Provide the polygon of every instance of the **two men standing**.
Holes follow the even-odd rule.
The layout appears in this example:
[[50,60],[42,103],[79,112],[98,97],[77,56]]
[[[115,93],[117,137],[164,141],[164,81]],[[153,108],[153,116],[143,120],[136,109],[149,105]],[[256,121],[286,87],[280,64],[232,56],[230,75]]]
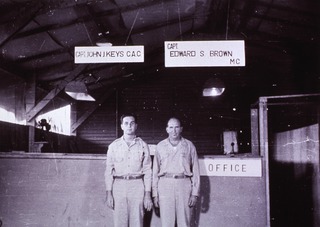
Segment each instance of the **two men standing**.
[[147,144],[135,134],[137,127],[137,117],[131,114],[121,116],[121,128],[123,131],[123,136],[110,144],[108,149],[105,175],[107,195],[107,205],[114,210],[114,227],[122,226],[129,227],[143,226],[144,207],[148,211],[152,209],[151,190],[152,184],[152,196],[154,200],[154,206],[160,208],[160,214],[161,222],[163,227],[174,227],[176,222],[179,227],[190,226],[191,209],[196,203],[199,192],[200,180],[198,159],[196,149],[192,142],[186,139],[181,136],[182,130],[181,122],[176,118],[171,118],[168,122],[166,130],[168,134],[168,138],[157,144],[153,162],[153,175],[152,173],[150,152]]

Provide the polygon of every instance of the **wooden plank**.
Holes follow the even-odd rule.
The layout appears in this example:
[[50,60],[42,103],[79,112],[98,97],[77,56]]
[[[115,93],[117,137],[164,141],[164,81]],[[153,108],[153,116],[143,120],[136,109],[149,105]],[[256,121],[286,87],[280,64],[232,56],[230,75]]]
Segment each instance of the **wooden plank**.
[[259,124],[258,109],[256,108],[252,108],[251,111],[251,150],[252,148],[251,152],[253,155],[258,156],[259,154]]
[[[109,209],[104,202],[105,196],[105,184],[103,175],[105,170],[105,154],[100,155],[76,154],[13,154],[0,154],[0,180],[1,184],[0,191],[1,199],[0,210],[3,226],[29,226],[24,223],[32,223],[32,226],[88,226],[93,227],[112,226],[113,220],[113,210]],[[244,226],[249,227],[266,226],[264,191],[264,178],[248,177],[217,177],[201,176],[201,182],[199,202],[196,207],[197,211],[193,214],[192,223],[197,223],[197,226],[222,226],[233,227]],[[157,227],[162,226],[158,215],[151,211],[149,218],[151,223],[144,225]],[[202,208],[205,212],[199,213]],[[199,157],[200,160],[207,157]]]
[[80,74],[87,66],[88,65],[79,65],[63,80],[61,82],[58,86],[53,89],[39,102],[29,111],[28,110],[27,115],[26,117],[27,121],[31,121],[50,101],[62,90],[64,89],[66,85]]
[[266,226],[269,227],[271,226],[270,211],[270,196],[269,167],[269,160],[268,129],[268,116],[267,103],[268,99],[265,97],[260,97],[259,100],[259,133],[260,139],[259,137],[260,145],[260,155],[261,157],[262,155],[265,168],[264,169],[265,173],[266,187],[266,191],[265,193],[266,197],[267,217],[267,221]]
[[4,45],[6,41],[7,41],[26,26],[34,17],[39,10],[41,9],[42,5],[41,1],[35,1],[32,5],[31,2],[27,8],[26,6],[24,10],[19,10],[19,13],[15,15],[12,15],[13,18],[12,23],[9,23],[4,26],[1,27],[0,34],[0,46]]
[[[26,107],[25,112],[27,112],[31,110],[35,104],[36,88],[35,76],[32,76],[31,80],[27,82],[26,91]],[[29,121],[28,123],[27,121],[28,129],[28,152],[33,152],[34,149],[33,148],[35,137],[35,121]]]

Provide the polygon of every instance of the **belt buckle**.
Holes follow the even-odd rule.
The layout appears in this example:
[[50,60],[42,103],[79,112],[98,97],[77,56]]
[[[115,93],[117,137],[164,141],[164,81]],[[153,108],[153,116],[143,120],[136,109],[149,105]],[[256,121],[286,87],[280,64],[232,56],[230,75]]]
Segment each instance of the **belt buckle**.
[[173,178],[175,178],[175,179],[179,177],[177,176],[179,175],[173,174]]
[[125,178],[123,179],[129,180],[130,176],[128,175],[123,177]]

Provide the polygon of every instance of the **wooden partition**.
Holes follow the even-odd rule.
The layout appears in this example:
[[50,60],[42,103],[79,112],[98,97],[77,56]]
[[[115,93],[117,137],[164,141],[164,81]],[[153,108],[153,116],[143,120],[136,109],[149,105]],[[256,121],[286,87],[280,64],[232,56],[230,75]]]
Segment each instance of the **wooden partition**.
[[[72,226],[111,227],[113,220],[112,211],[104,204],[105,196],[104,172],[105,166],[105,156],[101,155],[39,154],[25,153],[21,154],[7,153],[0,153],[0,219],[4,226],[26,226],[43,227]],[[244,226],[249,227],[266,226],[265,178],[262,170],[262,177],[206,176],[202,172],[201,181],[201,196],[197,207],[193,211],[192,226],[218,226],[235,227]],[[146,214],[146,226],[160,226],[160,219],[155,211]],[[205,168],[203,162],[208,157],[200,157],[201,169]],[[228,157],[224,159],[251,159],[247,158]]]

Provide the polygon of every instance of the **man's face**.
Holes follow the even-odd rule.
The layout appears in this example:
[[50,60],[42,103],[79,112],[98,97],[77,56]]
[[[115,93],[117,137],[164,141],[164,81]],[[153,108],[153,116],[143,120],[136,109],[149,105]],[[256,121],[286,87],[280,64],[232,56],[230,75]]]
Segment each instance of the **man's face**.
[[180,139],[180,138],[182,131],[183,128],[181,126],[179,121],[175,119],[170,119],[172,120],[169,120],[166,130],[168,134],[170,139]]
[[121,129],[122,129],[124,134],[129,135],[135,135],[136,129],[137,129],[137,125],[135,121],[134,117],[128,116],[126,117],[124,117],[121,125]]

